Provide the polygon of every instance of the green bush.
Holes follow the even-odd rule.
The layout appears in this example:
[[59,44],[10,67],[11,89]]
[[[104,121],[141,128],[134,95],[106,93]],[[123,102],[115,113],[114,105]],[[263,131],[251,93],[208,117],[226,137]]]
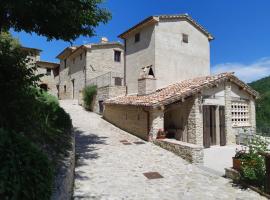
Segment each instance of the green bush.
[[52,193],[53,175],[53,171],[52,166],[46,155],[34,145],[25,137],[21,134],[10,131],[7,131],[3,129],[0,129],[0,161],[1,165],[0,170],[0,199],[3,200],[15,199],[26,200],[33,199],[46,200],[50,199],[51,191]]
[[86,86],[83,90],[83,95],[84,107],[89,110],[90,108],[91,110],[91,106],[93,99],[94,101],[94,97],[97,93],[97,86],[93,85],[95,86],[90,85],[92,86]]
[[268,142],[264,139],[263,139],[259,136],[254,136],[249,145],[248,152],[242,155],[241,159],[242,163],[241,170],[241,176],[244,182],[258,187],[263,188],[264,186],[266,175],[265,161],[263,156],[259,155],[259,152],[262,152],[267,151],[268,146]]

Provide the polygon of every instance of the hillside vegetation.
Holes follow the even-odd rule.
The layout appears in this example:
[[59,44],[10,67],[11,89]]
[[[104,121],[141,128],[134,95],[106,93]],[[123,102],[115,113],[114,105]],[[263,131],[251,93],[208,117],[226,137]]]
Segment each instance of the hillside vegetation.
[[262,130],[266,131],[270,131],[270,76],[267,77],[256,81],[255,81],[249,84],[251,87],[260,93],[260,97],[256,102],[256,109],[257,127]]

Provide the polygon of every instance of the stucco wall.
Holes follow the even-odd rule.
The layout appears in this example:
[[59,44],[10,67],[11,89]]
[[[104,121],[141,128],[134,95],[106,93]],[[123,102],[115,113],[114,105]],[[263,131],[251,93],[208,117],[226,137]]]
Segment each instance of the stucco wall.
[[133,106],[124,106],[110,105],[106,105],[105,108],[104,113],[103,115],[106,120],[120,128],[128,132],[132,133],[132,134],[141,138],[145,140],[148,140],[147,121],[147,113],[145,112],[140,108]]
[[155,63],[155,37],[154,30],[155,25],[147,27],[146,27],[140,31],[140,41],[136,43],[135,44],[134,39],[135,33],[129,36],[126,40],[126,78],[127,90],[128,94],[137,93],[138,91],[138,81],[139,75],[143,67],[149,66],[152,65],[154,69]]
[[[160,88],[172,83],[200,76],[210,75],[210,47],[208,39],[202,32],[197,29],[187,21],[176,20],[172,21],[165,20],[161,20],[156,27],[155,32],[155,73],[157,80],[157,88]],[[188,43],[182,43],[182,34],[188,34]]]

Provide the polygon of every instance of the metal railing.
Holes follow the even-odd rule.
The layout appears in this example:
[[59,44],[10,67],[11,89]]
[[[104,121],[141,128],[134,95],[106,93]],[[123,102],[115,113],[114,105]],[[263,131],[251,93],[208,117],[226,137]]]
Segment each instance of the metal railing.
[[113,86],[122,86],[123,84],[123,75],[122,73],[114,72],[107,72],[107,73],[100,75],[94,78],[90,79],[86,81],[86,85],[96,85],[99,89],[100,87]]

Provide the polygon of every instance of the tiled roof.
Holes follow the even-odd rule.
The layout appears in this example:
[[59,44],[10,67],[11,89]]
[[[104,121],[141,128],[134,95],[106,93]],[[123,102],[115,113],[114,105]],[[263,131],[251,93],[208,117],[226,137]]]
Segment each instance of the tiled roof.
[[229,81],[233,82],[238,85],[244,90],[252,95],[252,96],[257,97],[258,93],[231,73],[221,73],[221,74],[210,76],[200,77],[188,80],[182,81],[178,83],[173,84],[161,89],[156,90],[155,92],[147,95],[134,95],[122,96],[106,100],[104,104],[130,105],[153,107],[167,105],[171,103],[175,102],[193,95],[199,92],[204,89],[213,87],[220,83],[225,81]]

